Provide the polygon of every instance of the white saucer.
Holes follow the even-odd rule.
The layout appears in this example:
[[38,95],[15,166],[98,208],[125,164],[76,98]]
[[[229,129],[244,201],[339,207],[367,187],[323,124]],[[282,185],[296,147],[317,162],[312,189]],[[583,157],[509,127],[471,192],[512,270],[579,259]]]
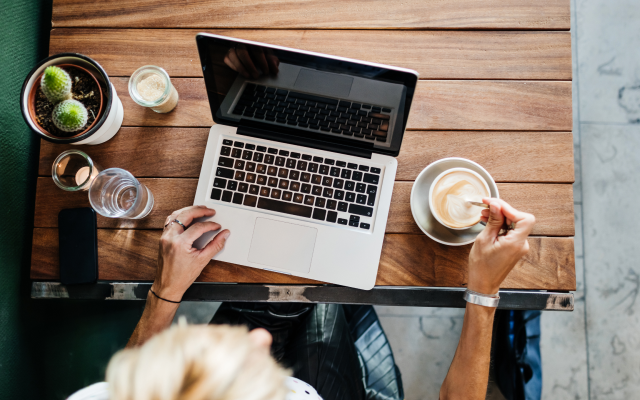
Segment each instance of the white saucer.
[[499,198],[498,188],[495,182],[491,176],[485,169],[475,162],[462,158],[445,158],[430,164],[419,174],[412,188],[410,201],[412,214],[416,223],[425,234],[435,241],[446,245],[457,246],[461,246],[474,242],[477,236],[484,228],[482,224],[477,224],[467,229],[461,230],[453,230],[444,226],[437,221],[430,211],[428,197],[431,184],[436,177],[443,172],[449,169],[458,167],[471,169],[479,174],[486,180],[489,185],[491,193],[491,197]]

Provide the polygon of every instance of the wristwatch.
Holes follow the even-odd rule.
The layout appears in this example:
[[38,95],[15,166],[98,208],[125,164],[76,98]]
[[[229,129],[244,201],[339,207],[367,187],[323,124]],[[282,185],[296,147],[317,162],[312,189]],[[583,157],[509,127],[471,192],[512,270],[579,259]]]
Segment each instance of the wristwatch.
[[496,308],[498,305],[500,297],[498,293],[494,294],[488,294],[490,295],[480,293],[467,289],[466,290],[462,299],[470,303],[482,306]]

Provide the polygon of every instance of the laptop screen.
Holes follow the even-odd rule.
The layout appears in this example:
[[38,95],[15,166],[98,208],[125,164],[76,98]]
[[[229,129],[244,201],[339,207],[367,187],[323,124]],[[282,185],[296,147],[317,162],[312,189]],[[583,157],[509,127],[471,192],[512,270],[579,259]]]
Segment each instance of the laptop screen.
[[415,71],[248,41],[208,34],[198,34],[196,38],[213,119],[217,123],[235,126],[249,126],[279,134],[350,146],[372,152],[396,156],[399,152],[418,78]]

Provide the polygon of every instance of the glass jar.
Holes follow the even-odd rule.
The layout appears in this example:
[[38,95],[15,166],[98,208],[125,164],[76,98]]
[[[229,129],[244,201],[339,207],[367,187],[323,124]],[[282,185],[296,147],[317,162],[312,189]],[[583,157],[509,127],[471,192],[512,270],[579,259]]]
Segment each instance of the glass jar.
[[85,153],[79,150],[68,150],[61,153],[55,160],[52,166],[52,177],[56,185],[60,188],[66,191],[85,191],[89,189],[91,182],[103,169],[98,165]]
[[156,66],[148,65],[140,68],[133,73],[129,81],[128,88],[131,98],[139,105],[150,108],[157,113],[167,113],[173,110],[176,106],[179,99],[178,92],[172,84],[169,76],[164,69]]

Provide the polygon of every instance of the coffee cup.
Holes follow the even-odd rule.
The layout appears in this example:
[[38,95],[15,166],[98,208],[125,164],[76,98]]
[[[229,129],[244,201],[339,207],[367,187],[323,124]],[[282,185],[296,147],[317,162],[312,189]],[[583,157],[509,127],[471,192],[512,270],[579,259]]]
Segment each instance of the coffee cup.
[[474,171],[466,168],[452,168],[443,172],[434,179],[429,190],[429,206],[432,214],[439,223],[450,229],[459,230],[467,229],[480,222],[482,208],[471,204],[467,201],[482,202],[482,198],[491,197],[490,187],[484,178]]

